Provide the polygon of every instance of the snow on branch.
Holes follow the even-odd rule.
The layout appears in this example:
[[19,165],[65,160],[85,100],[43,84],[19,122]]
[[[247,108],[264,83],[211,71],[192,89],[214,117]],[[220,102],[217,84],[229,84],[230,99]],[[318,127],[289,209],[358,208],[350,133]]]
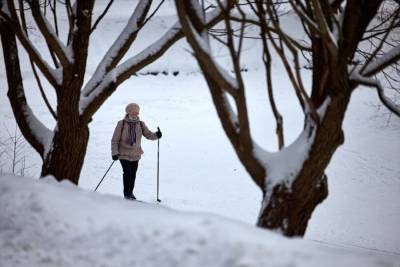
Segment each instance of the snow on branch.
[[290,3],[294,10],[297,14],[305,23],[307,25],[314,30],[318,32],[319,32],[318,26],[314,21],[314,20],[307,15],[299,5],[292,0],[290,0]]
[[85,86],[82,92],[83,96],[88,96],[100,83],[106,75],[109,70],[115,67],[125,54],[129,47],[136,37],[138,32],[141,28],[141,25],[145,19],[147,13],[152,2],[148,0],[141,0],[137,5],[127,24],[107,52],[101,61],[92,77],[89,81]]
[[181,20],[182,26],[186,33],[187,40],[190,43],[196,54],[198,54],[197,58],[205,67],[202,71],[206,70],[212,78],[213,76],[214,81],[218,83],[220,87],[226,89],[233,97],[239,89],[238,81],[234,78],[222,67],[213,59],[211,50],[209,46],[208,39],[200,33],[199,34],[193,25],[190,16],[186,12],[184,5],[178,6],[178,13]]
[[313,0],[315,16],[319,25],[319,28],[322,35],[322,37],[325,41],[328,47],[332,54],[336,54],[338,47],[338,41],[336,36],[330,29],[326,20],[326,18],[323,11],[319,1],[315,0]]
[[215,80],[221,82],[221,87],[228,89],[230,88],[234,90],[238,90],[239,86],[237,80],[228,73],[230,72],[227,71],[214,60],[212,56],[212,52],[208,43],[208,40],[197,33],[192,24],[188,20],[188,24],[191,29],[191,33],[197,45],[198,53],[202,53],[200,54],[203,55],[198,58],[203,61],[203,64],[205,64],[209,67],[209,71],[222,79],[217,79]]
[[109,87],[112,83],[116,84],[120,84],[127,79],[133,74],[145,66],[153,62],[158,58],[174,43],[182,37],[182,36],[178,22],[172,27],[158,40],[134,56],[126,60],[126,61],[110,71],[101,79],[99,84],[86,95],[83,93],[87,92],[84,90],[81,95],[80,110],[82,114],[89,104],[90,104]]
[[[328,23],[320,3],[319,1],[315,0],[310,1],[312,5],[309,7],[312,7],[311,10],[314,14],[316,21],[312,18],[305,12],[304,7],[297,3],[293,0],[290,0],[290,3],[294,10],[302,21],[312,29],[321,35],[322,40],[323,39],[332,55],[336,55],[338,48],[338,42],[340,29],[339,28],[340,25],[334,23],[333,27],[333,31],[329,28]],[[331,15],[333,19],[333,14],[331,14]]]
[[[25,138],[30,139],[30,143],[38,152],[44,159],[49,150],[52,142],[54,133],[45,126],[35,115],[28,104],[24,101],[19,101],[16,107],[12,102],[13,110],[16,115],[16,119],[21,130],[24,134]],[[20,94],[14,98],[21,99],[21,95],[24,99],[25,98],[24,94]],[[22,91],[18,90],[20,93]]]
[[43,146],[44,150],[42,156],[45,159],[46,155],[50,149],[51,144],[53,139],[54,132],[48,129],[34,114],[28,104],[24,107],[24,113],[25,119],[32,133],[35,137]]
[[221,93],[221,103],[224,108],[225,112],[228,114],[227,119],[229,120],[229,124],[233,126],[232,127],[234,131],[234,133],[238,135],[240,132],[239,123],[239,119],[232,106],[228,98],[228,96],[223,90]]
[[371,76],[376,74],[388,66],[394,63],[400,59],[400,45],[398,45],[390,50],[382,56],[373,60],[367,65],[362,73],[363,76]]
[[11,0],[11,6],[8,6],[9,2],[5,1],[1,10],[1,15],[5,20],[8,25],[13,29],[19,40],[33,61],[38,67],[53,87],[56,87],[60,85],[62,81],[60,79],[59,71],[53,68],[42,58],[40,53],[32,43],[29,38],[25,33],[19,21],[13,2]]
[[7,94],[9,98],[12,109],[21,131],[30,144],[43,156],[47,151],[49,143],[52,139],[52,133],[33,113],[27,102],[25,95],[22,75],[19,62],[17,42],[13,31],[8,24],[0,24],[1,39],[4,55],[4,61],[6,68],[8,90]]
[[62,68],[56,68],[58,69],[53,68],[48,64],[46,60],[43,59],[40,53],[32,43],[29,39],[24,32],[20,32],[17,36],[21,43],[27,51],[29,55],[37,66],[38,66],[41,71],[48,80],[55,88],[61,85],[62,83]]
[[[115,80],[120,81],[119,84],[126,80],[138,70],[153,62],[158,58],[174,43],[178,40],[183,37],[180,24],[178,21],[159,39],[139,53],[118,66],[114,73],[110,76],[117,75],[117,79],[112,79]],[[116,49],[122,48],[121,44],[117,44],[119,37],[115,43],[114,48],[110,48],[106,55],[100,63],[93,76],[85,86],[82,92],[82,96],[87,98],[92,92],[98,96],[100,91],[107,87],[106,84],[109,84],[109,80],[104,83],[104,81],[108,73],[111,72],[118,62],[113,65],[111,63],[116,54],[118,54]],[[213,25],[218,21],[222,11],[218,8],[213,9],[215,10],[206,13],[206,20],[208,25]],[[133,29],[127,29],[126,34]],[[134,21],[134,14],[130,20]],[[120,34],[123,35],[125,30]]]
[[360,72],[361,67],[357,66],[352,72],[350,76],[350,80],[366,86],[373,87],[377,89],[378,95],[381,101],[389,110],[395,114],[400,117],[400,105],[395,103],[391,98],[386,95],[385,94],[384,89],[379,80],[369,77],[364,76]]
[[68,52],[66,47],[59,38],[51,25],[42,13],[41,8],[38,1],[28,1],[31,8],[34,19],[44,37],[47,44],[55,53],[59,59],[63,66],[67,66],[69,64],[73,64],[73,54]]
[[[305,126],[303,130],[299,135],[296,140],[278,152],[269,152],[254,142],[253,143],[253,152],[258,161],[262,163],[267,171],[267,175],[265,178],[265,188],[266,196],[263,201],[263,205],[267,205],[269,202],[269,198],[275,185],[280,184],[284,184],[289,191],[295,179],[302,168],[304,162],[308,159],[309,153],[313,145],[318,127],[315,121],[311,117],[307,117]],[[317,112],[321,122],[331,101],[329,97],[328,97],[317,111]]]
[[[153,62],[161,56],[177,41],[183,37],[180,23],[176,22],[163,36],[134,56],[127,59],[127,60],[116,67],[111,69],[100,79],[95,81],[99,82],[95,87],[91,88],[95,83],[90,86],[87,84],[81,94],[80,109],[80,113],[85,115],[85,117],[89,117],[96,111],[99,106],[115,89],[115,87],[122,83],[138,71]],[[210,27],[216,24],[221,18],[221,11],[219,7],[205,13],[207,27]]]

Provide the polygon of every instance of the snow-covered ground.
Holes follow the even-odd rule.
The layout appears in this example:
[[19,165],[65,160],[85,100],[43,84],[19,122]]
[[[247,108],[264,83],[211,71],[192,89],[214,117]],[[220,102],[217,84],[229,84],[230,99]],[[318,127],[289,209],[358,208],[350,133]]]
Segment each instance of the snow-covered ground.
[[[160,161],[161,197],[165,205],[176,208],[211,212],[254,224],[260,206],[261,194],[241,165],[223,131],[218,119],[205,84],[200,75],[186,75],[178,78],[164,77],[140,77],[132,79],[118,91],[95,117],[91,126],[92,132],[88,153],[80,184],[84,188],[94,188],[111,161],[109,154],[109,140],[116,122],[123,114],[121,110],[133,90],[137,101],[142,104],[142,119],[146,121],[153,130],[159,125],[165,134],[160,143]],[[327,200],[317,209],[310,222],[306,238],[337,244],[344,244],[400,253],[400,234],[398,227],[400,220],[400,160],[399,156],[400,146],[399,136],[400,126],[398,119],[393,118],[387,126],[387,116],[370,106],[378,101],[373,91],[361,90],[354,95],[345,123],[346,142],[336,153],[328,169],[329,185],[330,193]],[[265,104],[262,82],[257,73],[248,73],[246,78],[253,86],[248,98],[253,104],[252,129],[257,141],[266,147],[274,148],[276,138],[266,122],[273,120]],[[136,191],[137,196],[141,199],[150,200],[156,198],[156,142],[143,140],[145,153],[139,168]],[[120,166],[114,166],[100,189],[102,193],[121,195],[122,190]],[[290,98],[291,90],[283,88],[277,92],[277,98],[287,100],[282,105],[283,112],[291,113],[296,103]],[[293,114],[286,122],[288,139],[295,137],[301,127]],[[151,91],[160,98],[149,95]],[[134,84],[139,84],[137,90]]]
[[228,267],[259,266],[317,266],[398,266],[400,256],[373,255],[363,252],[331,247],[305,240],[285,238],[277,234],[252,227],[246,224],[232,221],[219,216],[201,213],[178,212],[161,205],[128,201],[114,196],[104,196],[91,192],[78,190],[68,182],[58,183],[51,176],[39,181],[10,175],[0,177],[0,258],[2,266],[151,266],[175,267],[208,266]]
[[[168,75],[134,75],[114,93],[94,117],[90,127],[90,140],[79,186],[84,189],[93,190],[111,162],[110,139],[117,121],[122,118],[125,105],[131,101],[141,104],[141,118],[154,131],[158,125],[164,133],[160,143],[160,195],[163,206],[181,210],[211,213],[240,221],[239,225],[226,219],[216,219],[214,231],[205,226],[204,230],[193,236],[179,237],[178,227],[185,227],[180,218],[185,217],[194,228],[209,218],[214,222],[215,216],[179,213],[147,205],[126,203],[118,199],[122,194],[121,167],[115,164],[95,195],[62,187],[60,192],[52,185],[34,183],[28,180],[21,183],[19,179],[2,178],[1,188],[7,187],[10,200],[2,198],[0,208],[8,212],[1,219],[11,217],[3,226],[11,222],[21,223],[32,221],[32,226],[23,234],[40,236],[48,246],[28,251],[46,259],[45,250],[61,240],[45,241],[47,237],[40,230],[47,229],[45,222],[36,221],[34,212],[25,218],[22,210],[34,211],[37,204],[42,210],[83,208],[67,214],[77,219],[76,223],[67,217],[47,214],[47,223],[54,217],[62,223],[53,225],[55,233],[60,230],[70,242],[63,249],[72,248],[73,240],[102,250],[103,255],[120,255],[121,260],[142,243],[141,238],[146,239],[150,247],[177,234],[168,247],[153,254],[145,254],[148,247],[138,251],[141,257],[151,260],[158,254],[162,260],[169,253],[191,249],[191,245],[176,247],[175,243],[216,235],[216,231],[222,231],[219,243],[212,244],[201,253],[211,253],[208,249],[228,244],[244,259],[268,255],[275,259],[279,253],[295,255],[294,263],[316,262],[324,256],[344,258],[349,266],[352,259],[361,260],[360,255],[371,254],[379,257],[377,261],[365,258],[369,265],[380,264],[382,257],[395,267],[393,259],[400,255],[400,156],[400,119],[389,116],[384,108],[377,110],[378,99],[376,93],[369,89],[358,90],[354,94],[344,122],[345,143],[336,153],[328,169],[329,196],[317,209],[310,220],[305,241],[291,241],[254,229],[248,229],[255,222],[260,205],[261,194],[237,158],[222,129],[205,82],[184,41],[180,42],[161,59],[142,71],[168,71]],[[276,149],[273,120],[267,100],[263,71],[259,69],[255,43],[251,40],[246,45],[244,63],[250,72],[244,73],[250,112],[252,133],[259,144],[271,150]],[[127,19],[131,5],[130,1],[117,1],[93,37],[87,74],[93,74],[96,64]],[[286,76],[278,69],[274,75],[278,105],[285,117],[284,125],[287,143],[293,140],[301,130],[300,110]],[[140,163],[135,191],[136,196],[143,201],[154,202],[156,195],[157,142],[143,140],[145,153]],[[139,51],[150,41],[159,37],[175,21],[167,0],[167,7],[147,26],[147,31],[140,35],[138,44],[133,47],[131,53]],[[36,114],[50,127],[54,125],[38,93],[26,59],[22,67],[28,100]],[[6,79],[2,57],[0,57],[0,120],[3,124],[0,130],[1,140],[8,136],[3,126],[13,129],[14,120],[6,95]],[[152,231],[159,232],[163,229],[158,212],[171,215],[170,225],[177,222],[177,227],[168,228],[170,232],[163,233],[152,243]],[[34,165],[25,172],[30,176],[38,177],[41,164],[40,159],[35,153],[27,152],[28,166]],[[106,233],[94,239],[85,230],[90,229],[91,221],[104,216],[109,219],[100,221],[91,233]],[[117,215],[132,207],[135,211],[124,221],[113,226],[111,221],[120,221]],[[78,250],[69,255],[90,266],[91,261],[85,262],[85,253]],[[252,248],[241,254],[242,245],[237,245],[237,240],[244,238]],[[66,236],[64,225],[71,225],[77,229],[76,235]],[[35,190],[43,185],[49,191],[41,199]],[[135,240],[119,253],[119,243],[130,239]],[[234,257],[217,250],[220,259],[239,263],[228,257]],[[26,188],[23,193],[15,189],[22,183],[33,187],[32,192]],[[0,166],[3,172],[9,172],[8,162],[3,158]],[[56,199],[54,206],[44,204],[57,194],[64,196]],[[158,218],[147,233],[143,228],[153,218]],[[238,233],[237,227],[244,231],[242,237],[228,237],[229,233]],[[89,249],[88,258],[95,260],[97,249]],[[226,60],[223,51],[215,49],[220,61]],[[74,197],[64,197],[68,192],[85,203],[71,202]],[[336,248],[325,250],[311,240]],[[100,248],[102,243],[117,242],[110,247]],[[12,247],[0,256],[12,254],[9,260],[13,260]],[[12,207],[21,209],[21,214],[10,211]],[[309,74],[305,73],[304,82],[309,85]],[[264,266],[261,261],[248,266]],[[39,47],[44,50],[45,45],[37,40]],[[50,98],[54,101],[53,91],[49,88]],[[236,226],[226,226],[226,231],[221,229],[225,223]],[[0,227],[1,243],[5,236]],[[125,237],[119,227],[129,232]],[[205,263],[215,263],[206,256]],[[282,246],[274,248],[276,242],[282,242]],[[180,71],[176,77],[170,74],[174,71]],[[354,256],[346,255],[355,251],[360,251]],[[130,225],[130,217],[138,221]],[[58,252],[49,259],[56,260]],[[142,237],[138,228],[146,232]],[[115,8],[122,3],[126,8]],[[119,237],[112,240],[113,232]],[[17,236],[24,241],[27,236]],[[261,241],[253,236],[263,236]],[[286,245],[294,249],[286,251]],[[28,243],[28,248],[36,245]],[[174,258],[170,255],[171,265]]]

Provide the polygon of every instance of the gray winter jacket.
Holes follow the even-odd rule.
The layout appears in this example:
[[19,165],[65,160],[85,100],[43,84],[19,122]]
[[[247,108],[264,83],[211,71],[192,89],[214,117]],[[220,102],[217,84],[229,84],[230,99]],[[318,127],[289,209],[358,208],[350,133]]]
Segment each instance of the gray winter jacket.
[[113,156],[119,154],[119,159],[127,160],[132,161],[136,161],[140,159],[142,154],[144,153],[141,147],[141,140],[142,136],[150,140],[154,140],[158,139],[157,135],[148,129],[144,122],[142,121],[137,125],[135,130],[136,134],[136,142],[131,145],[126,141],[129,139],[129,126],[125,118],[118,122],[114,131],[111,142],[111,152]]

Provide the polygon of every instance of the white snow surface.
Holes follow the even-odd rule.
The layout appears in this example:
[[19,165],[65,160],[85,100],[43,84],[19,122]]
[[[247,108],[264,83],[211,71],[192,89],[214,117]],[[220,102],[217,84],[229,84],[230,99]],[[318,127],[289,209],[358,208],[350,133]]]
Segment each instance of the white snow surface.
[[58,183],[53,177],[47,177],[40,181],[21,177],[9,175],[0,177],[0,255],[1,266],[141,266],[185,267],[216,266],[220,267],[249,266],[317,266],[394,266],[400,261],[400,256],[371,255],[365,252],[356,252],[341,248],[334,248],[300,239],[287,239],[275,233],[213,215],[202,213],[179,212],[156,204],[125,200],[114,196],[104,196],[85,190],[79,190],[68,182]]

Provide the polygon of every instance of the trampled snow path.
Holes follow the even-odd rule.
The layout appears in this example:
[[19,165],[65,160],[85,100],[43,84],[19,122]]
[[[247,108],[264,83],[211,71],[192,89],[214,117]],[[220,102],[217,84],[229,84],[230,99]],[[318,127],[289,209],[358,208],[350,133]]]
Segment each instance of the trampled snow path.
[[10,175],[0,177],[0,261],[3,266],[135,266],[191,267],[210,266],[226,267],[243,266],[317,266],[396,266],[400,260],[399,256],[375,255],[338,248],[331,248],[305,240],[285,238],[277,234],[213,215],[189,212],[179,212],[157,205],[129,201],[113,196],[104,196],[88,191],[78,189],[68,182],[59,183],[49,177],[39,181]]

